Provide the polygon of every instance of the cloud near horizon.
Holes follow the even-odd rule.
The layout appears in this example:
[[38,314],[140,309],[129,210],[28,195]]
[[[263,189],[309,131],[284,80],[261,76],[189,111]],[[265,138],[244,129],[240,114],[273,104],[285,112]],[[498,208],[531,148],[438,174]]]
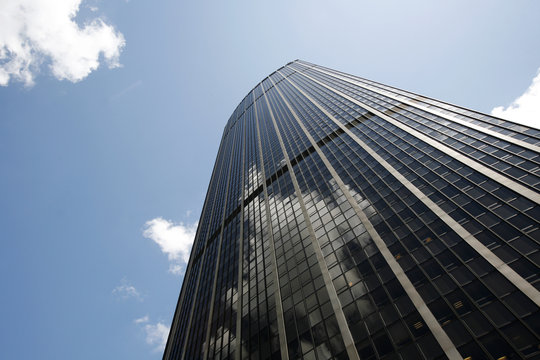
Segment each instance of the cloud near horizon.
[[124,36],[111,25],[107,24],[99,17],[84,23],[82,27],[74,21],[83,0],[19,0],[17,1],[0,1],[0,86],[7,86],[11,80],[21,82],[28,86],[32,86],[36,75],[40,72],[41,65],[47,64],[55,79],[77,82],[85,78],[93,71],[99,67],[101,58],[112,69],[120,66],[119,59],[120,53],[125,45]]
[[536,75],[533,79],[531,84],[524,93],[514,100],[509,106],[505,108],[502,106],[495,107],[491,112],[492,115],[505,119],[536,128],[540,128],[540,70],[539,68]]
[[182,223],[175,224],[174,222],[158,217],[145,223],[145,228],[143,232],[143,236],[152,240],[160,246],[162,252],[167,254],[170,263],[169,271],[174,274],[182,274],[189,259],[191,249],[195,236],[197,228],[197,223],[186,225]]

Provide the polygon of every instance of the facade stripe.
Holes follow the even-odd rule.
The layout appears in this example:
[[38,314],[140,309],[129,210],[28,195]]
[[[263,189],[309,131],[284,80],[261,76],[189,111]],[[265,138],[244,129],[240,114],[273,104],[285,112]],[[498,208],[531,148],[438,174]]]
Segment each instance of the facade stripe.
[[255,115],[255,119],[260,160],[261,164],[262,182],[265,201],[265,211],[267,222],[269,236],[271,256],[273,279],[276,288],[274,295],[275,299],[280,347],[280,351],[282,360],[288,360],[289,358],[287,342],[283,309],[281,297],[279,277],[275,252],[274,236],[273,232],[269,205],[265,171],[264,168],[264,160],[262,143],[261,139],[258,114],[255,105],[256,100],[254,100],[253,107]]
[[235,337],[236,341],[235,360],[241,360],[241,330],[242,308],[243,305],[242,300],[243,278],[243,257],[244,227],[245,216],[244,213],[245,208],[244,204],[245,194],[245,165],[246,143],[247,143],[246,134],[247,123],[248,119],[244,115],[244,123],[242,136],[243,140],[242,145],[242,152],[241,171],[242,175],[241,184],[241,190],[240,215],[241,219],[240,226],[238,260],[237,289],[236,332]]
[[[218,275],[221,258],[221,252],[225,226],[224,225],[226,214],[227,203],[229,200],[229,195],[232,190],[230,186],[231,175],[232,171],[233,159],[231,159],[228,164],[227,181],[225,196],[223,204],[222,218],[221,223],[221,229],[219,237],[219,242],[217,250],[216,262],[214,272],[212,290],[209,306],[209,311],[207,325],[207,329],[205,333],[205,340],[203,343],[202,356],[203,360],[208,358],[208,351],[213,313],[215,306],[215,299]],[[238,131],[234,131],[233,145],[238,135]],[[235,126],[239,126],[237,122]],[[234,147],[230,148],[234,150]]]
[[346,349],[349,359],[354,360],[361,360],[357,351],[351,334],[347,324],[345,316],[341,307],[337,293],[331,278],[318,241],[317,239],[307,212],[297,180],[281,135],[265,92],[264,97],[269,110],[270,116],[288,167],[290,170],[290,174],[295,190],[310,236],[311,240],[325,284],[327,290]]

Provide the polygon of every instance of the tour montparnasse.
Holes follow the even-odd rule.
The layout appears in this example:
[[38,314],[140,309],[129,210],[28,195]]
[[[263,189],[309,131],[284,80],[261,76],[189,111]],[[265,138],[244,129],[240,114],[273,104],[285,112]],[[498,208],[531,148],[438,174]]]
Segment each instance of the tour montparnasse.
[[226,123],[164,355],[165,359],[461,359],[540,359],[540,245],[540,134],[539,130],[296,59],[271,74],[246,95]]

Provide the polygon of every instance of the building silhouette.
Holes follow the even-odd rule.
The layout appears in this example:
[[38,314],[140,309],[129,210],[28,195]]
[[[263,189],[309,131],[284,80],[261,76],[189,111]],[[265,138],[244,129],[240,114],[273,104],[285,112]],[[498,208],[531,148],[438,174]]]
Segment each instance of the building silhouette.
[[531,128],[299,60],[277,70],[256,86],[237,107],[225,127],[164,356],[171,359],[540,359],[540,309],[540,225],[540,130]]

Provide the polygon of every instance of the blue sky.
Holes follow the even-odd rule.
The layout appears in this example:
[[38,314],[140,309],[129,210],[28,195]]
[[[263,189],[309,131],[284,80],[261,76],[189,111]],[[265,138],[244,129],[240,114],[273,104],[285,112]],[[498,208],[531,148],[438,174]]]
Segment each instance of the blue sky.
[[0,357],[7,359],[161,359],[162,339],[167,334],[182,281],[182,271],[200,212],[223,127],[237,104],[254,85],[278,67],[298,58],[488,113],[495,109],[500,116],[540,126],[540,26],[538,1],[346,1],[200,2],[121,0],[22,0],[0,3],[0,222],[3,248],[0,253],[1,289]]

